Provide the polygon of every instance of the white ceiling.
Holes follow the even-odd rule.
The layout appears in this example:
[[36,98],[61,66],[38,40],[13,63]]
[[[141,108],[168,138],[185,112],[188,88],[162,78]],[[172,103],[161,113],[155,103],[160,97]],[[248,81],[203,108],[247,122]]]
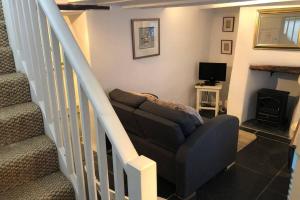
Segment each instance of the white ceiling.
[[192,5],[207,7],[230,7],[234,6],[253,5],[258,4],[281,3],[299,3],[299,7],[300,5],[300,0],[56,0],[59,1],[73,3],[90,3],[94,4],[95,3],[99,5],[118,6],[125,8],[136,8],[159,7],[163,7],[184,6],[194,6]]

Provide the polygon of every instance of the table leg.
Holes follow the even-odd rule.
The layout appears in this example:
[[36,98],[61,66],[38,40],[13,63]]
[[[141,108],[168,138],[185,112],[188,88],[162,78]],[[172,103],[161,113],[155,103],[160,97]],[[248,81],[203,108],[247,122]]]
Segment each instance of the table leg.
[[219,102],[220,98],[219,91],[220,90],[216,91],[216,99],[215,112],[215,116],[217,116],[219,112]]
[[196,106],[196,111],[199,112],[200,96],[199,98],[200,93],[198,89],[196,91],[196,104],[195,108]]

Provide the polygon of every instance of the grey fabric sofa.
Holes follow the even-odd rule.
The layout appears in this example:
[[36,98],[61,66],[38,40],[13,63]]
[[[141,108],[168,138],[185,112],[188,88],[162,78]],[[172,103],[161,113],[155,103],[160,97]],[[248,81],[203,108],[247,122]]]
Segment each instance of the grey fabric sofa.
[[236,156],[238,135],[239,123],[236,117],[225,115],[218,116],[202,125],[190,115],[180,111],[177,111],[163,107],[149,101],[144,97],[135,95],[116,89],[110,93],[111,102],[120,120],[121,121],[139,154],[145,155],[157,162],[158,170],[158,175],[176,185],[176,194],[182,198],[185,198],[191,195],[200,187],[228,166],[235,161]]

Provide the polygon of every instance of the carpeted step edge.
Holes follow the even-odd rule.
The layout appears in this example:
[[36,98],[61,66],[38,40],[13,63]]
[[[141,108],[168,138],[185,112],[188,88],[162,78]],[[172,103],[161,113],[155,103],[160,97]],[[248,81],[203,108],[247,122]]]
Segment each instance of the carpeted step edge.
[[18,142],[40,135],[44,134],[44,129],[43,118],[41,110],[35,103],[29,102],[30,103],[19,104],[3,108],[0,108],[0,146],[3,146]]
[[14,72],[16,72],[14,59],[13,54],[13,53],[10,47],[0,47],[0,74],[16,73]]
[[71,200],[75,199],[75,195],[74,190],[70,181],[60,172],[56,172],[49,175],[27,183],[27,184],[17,187],[4,193],[0,194],[0,199],[11,200],[38,200],[42,199],[61,200]]
[[26,75],[21,73],[11,73],[13,74],[8,74],[0,75],[0,108],[1,108],[13,105],[18,104],[29,102],[31,101],[31,97],[30,90],[29,82]]
[[7,47],[9,46],[9,42],[7,32],[6,25],[4,20],[0,20],[0,47]]
[[58,158],[56,147],[54,143],[45,135],[34,137],[21,142],[5,146],[0,148],[0,192],[4,192],[18,186],[37,179],[44,176],[52,173],[58,170]]

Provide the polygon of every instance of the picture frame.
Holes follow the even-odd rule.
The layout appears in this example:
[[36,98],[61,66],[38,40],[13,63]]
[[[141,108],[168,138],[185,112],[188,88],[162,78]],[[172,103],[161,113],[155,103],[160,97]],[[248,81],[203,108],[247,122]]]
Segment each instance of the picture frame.
[[263,9],[257,11],[257,20],[254,38],[254,49],[269,50],[277,49],[278,50],[291,50],[300,51],[300,27],[297,25],[300,18],[300,7],[283,7],[285,8]]
[[234,32],[235,22],[235,17],[223,17],[223,24],[222,31],[225,32]]
[[232,55],[233,41],[234,40],[221,40],[221,54],[223,54]]
[[147,18],[143,19],[132,19],[131,22],[132,44],[133,55],[133,59],[139,59],[148,57],[159,56],[160,54],[160,19],[158,18]]

